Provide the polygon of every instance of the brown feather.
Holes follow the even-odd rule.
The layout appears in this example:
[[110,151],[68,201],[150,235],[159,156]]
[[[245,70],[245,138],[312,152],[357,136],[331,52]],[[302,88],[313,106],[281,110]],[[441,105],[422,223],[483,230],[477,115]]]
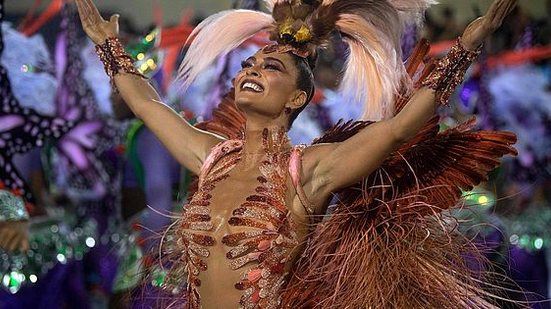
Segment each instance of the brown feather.
[[[484,264],[474,244],[457,232],[455,221],[444,216],[443,211],[455,207],[464,190],[471,190],[474,186],[487,179],[487,173],[499,165],[501,156],[517,154],[512,146],[517,138],[510,132],[475,131],[475,120],[471,119],[453,128],[439,133],[438,117],[433,117],[416,136],[389,156],[382,166],[361,182],[339,192],[336,204],[330,207],[332,215],[316,225],[303,254],[296,265],[293,275],[283,295],[284,308],[494,308],[488,299],[494,296],[481,290],[483,275],[472,271],[465,262],[464,255],[468,253]],[[341,122],[315,142],[342,141],[370,124],[363,122]],[[422,63],[421,59],[428,49],[422,45],[412,57],[408,73],[413,74]],[[396,110],[400,110],[409,98],[405,96],[398,99]]]
[[233,87],[222,99],[218,106],[213,112],[212,119],[207,121],[196,124],[197,128],[221,135],[229,139],[237,139],[242,137],[243,135],[246,119],[244,114],[238,108],[235,103],[234,91]]

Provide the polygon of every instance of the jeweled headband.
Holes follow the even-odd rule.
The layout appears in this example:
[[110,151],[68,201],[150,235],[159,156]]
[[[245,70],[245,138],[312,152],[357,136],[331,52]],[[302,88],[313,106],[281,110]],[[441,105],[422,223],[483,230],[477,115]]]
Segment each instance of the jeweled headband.
[[292,45],[288,44],[282,44],[274,43],[264,46],[262,49],[263,52],[267,54],[272,53],[285,53],[289,52],[301,58],[306,58],[310,56],[311,52],[299,49]]

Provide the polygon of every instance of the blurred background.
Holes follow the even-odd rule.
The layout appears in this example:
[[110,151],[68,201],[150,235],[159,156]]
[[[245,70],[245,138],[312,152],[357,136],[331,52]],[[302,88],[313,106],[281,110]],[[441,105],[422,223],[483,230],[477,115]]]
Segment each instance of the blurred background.
[[[131,19],[137,25],[141,27],[147,26],[154,21],[152,11],[154,7],[158,5],[163,11],[163,21],[166,26],[179,21],[182,13],[187,9],[192,9],[198,15],[206,16],[211,14],[231,7],[234,1],[228,0],[199,0],[187,1],[165,0],[121,0],[115,1],[99,0],[95,2],[102,12],[116,12]],[[443,8],[451,8],[457,15],[458,21],[462,22],[466,22],[474,18],[477,11],[483,12],[487,9],[491,2],[490,0],[467,0],[461,1],[445,0],[441,0],[439,5],[430,10],[430,14],[441,19]],[[520,5],[532,16],[538,18],[548,16],[546,9],[546,0],[531,0],[527,1],[520,1]],[[29,8],[33,6],[35,0],[13,0],[6,3],[6,10],[12,14],[25,14]],[[43,0],[38,9],[44,9],[49,2]]]
[[[63,0],[2,0],[2,27],[0,143],[0,308],[146,308],[149,300],[159,296],[155,288],[163,285],[164,273],[157,269],[144,283],[142,266],[150,263],[146,254],[158,245],[159,235],[181,209],[193,176],[177,164],[150,131],[134,117],[111,86],[95,53],[94,45],[85,38],[73,5]],[[486,42],[484,51],[452,98],[450,105],[439,110],[442,131],[475,117],[478,128],[488,130],[508,130],[517,134],[519,156],[505,158],[502,165],[491,173],[489,181],[464,194],[463,202],[467,207],[454,213],[462,220],[462,231],[475,239],[496,267],[494,271],[514,279],[513,291],[504,297],[521,301],[531,308],[550,308],[551,222],[551,0],[522,0],[494,36]],[[121,15],[121,38],[139,70],[149,77],[165,102],[193,123],[206,120],[227,91],[241,61],[267,42],[263,36],[256,37],[219,59],[204,72],[185,94],[179,93],[175,75],[186,49],[184,43],[194,26],[208,15],[229,8],[264,9],[256,0],[213,1],[133,0],[96,0],[103,17],[116,13]],[[316,70],[317,91],[313,101],[299,117],[290,133],[293,144],[309,143],[341,119],[358,119],[360,108],[337,91],[347,47],[336,39],[332,46],[321,53]],[[404,61],[421,38],[431,41],[430,57],[443,57],[470,21],[483,14],[490,4],[490,0],[442,1],[428,10],[422,24],[406,26],[402,40]],[[516,308],[511,303],[502,302],[499,308]],[[14,212],[21,204],[29,215]],[[145,297],[132,297],[137,287]]]

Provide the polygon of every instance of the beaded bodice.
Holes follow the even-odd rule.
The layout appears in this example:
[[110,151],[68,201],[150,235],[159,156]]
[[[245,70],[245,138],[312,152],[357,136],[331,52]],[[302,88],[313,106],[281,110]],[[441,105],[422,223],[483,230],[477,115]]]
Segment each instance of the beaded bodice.
[[[188,286],[188,303],[190,308],[201,308],[201,299],[199,291],[202,284],[200,277],[202,272],[207,271],[212,247],[222,244],[226,247],[225,260],[232,272],[242,270],[239,281],[234,283],[234,287],[241,292],[239,304],[232,304],[227,308],[277,308],[279,303],[279,291],[285,283],[285,264],[290,259],[291,253],[298,243],[295,224],[286,203],[287,179],[291,151],[285,130],[270,132],[266,128],[262,133],[264,153],[257,170],[256,185],[252,194],[233,205],[216,205],[216,207],[232,208],[232,210],[225,223],[236,230],[217,239],[212,232],[214,227],[211,215],[212,191],[229,177],[231,172],[244,156],[242,140],[230,140],[217,145],[204,163],[200,176],[198,190],[184,210],[178,237],[183,248],[183,260],[186,266]],[[237,190],[224,187],[223,190]]]

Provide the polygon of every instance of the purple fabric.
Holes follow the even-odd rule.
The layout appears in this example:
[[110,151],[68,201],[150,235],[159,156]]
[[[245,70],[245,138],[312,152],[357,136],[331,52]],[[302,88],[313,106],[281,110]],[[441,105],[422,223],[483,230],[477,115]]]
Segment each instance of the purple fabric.
[[165,148],[149,129],[143,128],[140,132],[137,138],[137,151],[139,159],[143,166],[145,178],[145,192],[146,202],[148,206],[154,210],[148,210],[148,214],[141,223],[146,228],[142,232],[142,238],[147,240],[145,244],[144,252],[148,252],[157,242],[157,237],[153,233],[147,230],[158,231],[163,231],[167,225],[171,224],[171,218],[167,216],[171,213],[173,205],[172,190],[173,184],[178,183],[180,171],[180,166],[172,157]]
[[111,247],[99,243],[86,254],[84,260],[84,268],[86,275],[85,282],[88,286],[98,288],[104,295],[110,295],[112,290],[118,267],[118,259],[114,251]]
[[21,154],[17,154],[13,157],[13,161],[17,169],[25,181],[29,183],[31,176],[31,172],[38,171],[42,170],[42,167],[40,155],[40,148],[34,148],[28,152]]
[[[546,259],[544,250],[540,250],[533,252],[529,252],[517,246],[513,246],[509,249],[510,267],[510,277],[523,289],[527,292],[525,296],[526,300],[535,302],[549,299],[548,290],[549,271],[547,268]],[[551,303],[547,301],[540,303],[535,303],[531,304],[531,308],[546,309],[551,308]]]
[[140,186],[134,170],[132,162],[129,160],[125,160],[123,164],[123,172],[122,187],[125,188],[139,187]]
[[[512,289],[504,297],[523,302],[530,301],[530,308],[545,309],[551,309],[551,303],[542,301],[548,298],[548,283],[549,277],[544,250],[529,252],[517,246],[507,244],[507,239],[505,239],[502,231],[497,229],[483,237],[479,236],[476,241],[479,248],[484,252],[486,256],[496,267],[494,270],[505,275],[514,281],[515,286],[504,281],[496,284]],[[467,257],[470,267],[476,271],[481,271],[481,264],[474,259]],[[513,304],[506,302],[497,304],[506,308],[512,308]]]
[[25,122],[22,116],[14,115],[8,115],[6,116],[1,116],[0,119],[0,131],[6,131],[11,130],[17,127],[22,125]]

